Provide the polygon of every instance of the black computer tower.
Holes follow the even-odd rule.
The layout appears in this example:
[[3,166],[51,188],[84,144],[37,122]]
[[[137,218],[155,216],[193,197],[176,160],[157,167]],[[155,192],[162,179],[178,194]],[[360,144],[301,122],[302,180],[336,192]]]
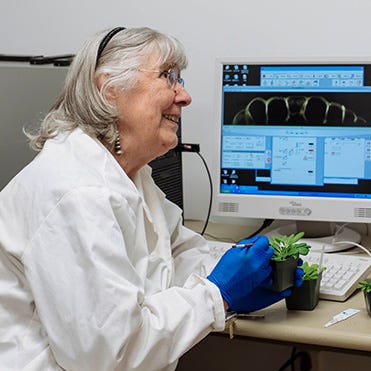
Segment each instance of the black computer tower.
[[[150,165],[152,168],[152,176],[155,182],[166,195],[168,199],[178,205],[183,210],[183,192],[182,169],[182,156],[180,151],[173,149],[164,155],[152,161]],[[178,136],[178,141],[181,142],[181,128],[179,125]]]

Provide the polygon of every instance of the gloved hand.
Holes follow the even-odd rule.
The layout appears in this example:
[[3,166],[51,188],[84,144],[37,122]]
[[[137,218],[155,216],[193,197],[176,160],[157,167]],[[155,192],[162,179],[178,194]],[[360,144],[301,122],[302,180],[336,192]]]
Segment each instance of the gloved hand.
[[[258,236],[243,242],[246,243],[254,243],[250,248],[242,247],[232,248],[226,251],[210,274],[207,278],[218,287],[224,300],[228,303],[229,308],[232,310],[237,307],[244,308],[245,297],[270,276],[271,271],[270,260],[273,255],[273,248],[269,246],[269,242],[266,236]],[[245,307],[244,311],[248,311]]]
[[[238,304],[228,309],[238,312],[250,312],[258,310],[264,308],[273,304],[291,295],[292,289],[287,289],[281,292],[278,292],[270,290],[269,287],[272,283],[271,277],[269,277],[264,281],[262,282],[260,286],[257,287],[243,298],[242,298]],[[297,288],[302,285],[304,272],[302,268],[300,268],[303,262],[300,258],[298,262],[298,267],[295,273],[295,280],[294,284]]]
[[248,312],[252,312],[264,308],[273,304],[287,297],[291,294],[291,289],[287,289],[281,292],[277,292],[261,286],[259,286],[249,293],[242,298],[241,298],[240,302],[228,309],[239,313]]
[[295,274],[295,278],[294,285],[295,287],[299,287],[303,284],[303,280],[304,272],[302,268],[301,267],[303,263],[303,261],[300,257],[298,260],[297,268]]

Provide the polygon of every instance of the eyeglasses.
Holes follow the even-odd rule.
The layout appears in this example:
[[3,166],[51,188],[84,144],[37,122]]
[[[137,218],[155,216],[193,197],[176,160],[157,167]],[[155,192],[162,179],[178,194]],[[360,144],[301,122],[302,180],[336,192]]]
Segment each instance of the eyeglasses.
[[184,79],[179,76],[177,71],[172,69],[170,69],[163,71],[157,70],[143,69],[139,69],[139,71],[146,72],[151,72],[160,73],[160,77],[166,77],[169,88],[174,89],[176,85],[176,83],[179,83],[183,88],[184,86]]

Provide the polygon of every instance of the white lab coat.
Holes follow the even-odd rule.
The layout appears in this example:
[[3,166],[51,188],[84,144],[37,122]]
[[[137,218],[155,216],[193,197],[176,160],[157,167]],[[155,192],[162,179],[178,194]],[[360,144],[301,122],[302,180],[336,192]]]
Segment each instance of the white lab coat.
[[77,129],[71,133],[46,142],[42,152],[0,192],[0,370],[48,371],[53,370],[83,371],[134,370],[174,370],[179,357],[210,332],[224,329],[224,311],[222,299],[216,286],[204,278],[208,269],[207,246],[203,238],[182,226],[180,208],[167,200],[151,179],[149,167],[142,168],[133,183],[102,144]]

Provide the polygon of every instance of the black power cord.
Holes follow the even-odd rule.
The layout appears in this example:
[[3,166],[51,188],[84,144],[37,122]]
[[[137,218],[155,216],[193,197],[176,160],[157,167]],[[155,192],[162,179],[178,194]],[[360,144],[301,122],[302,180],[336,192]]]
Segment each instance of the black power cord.
[[312,370],[312,365],[310,357],[308,353],[304,351],[299,351],[298,353],[296,347],[293,347],[292,350],[290,358],[280,367],[278,371],[283,371],[287,369],[289,366],[291,371],[295,371],[295,361],[300,358],[300,371],[308,371]]
[[263,222],[262,226],[260,227],[254,232],[248,236],[240,240],[242,240],[251,238],[257,235],[266,228],[270,226],[274,221],[274,219],[265,219]]
[[203,236],[207,228],[210,216],[212,205],[213,191],[212,180],[209,169],[205,160],[202,155],[198,152],[197,153],[203,162],[208,175],[210,190],[209,206],[207,215],[204,226],[201,232],[199,233]]
[[195,152],[201,159],[204,165],[207,172],[209,181],[210,189],[210,194],[208,211],[204,226],[200,234],[204,235],[205,232],[208,225],[211,212],[212,205],[213,191],[212,180],[210,172],[207,164],[203,156],[201,155],[200,150],[200,145],[198,144],[186,143],[179,143],[176,148],[176,151],[181,152]]

